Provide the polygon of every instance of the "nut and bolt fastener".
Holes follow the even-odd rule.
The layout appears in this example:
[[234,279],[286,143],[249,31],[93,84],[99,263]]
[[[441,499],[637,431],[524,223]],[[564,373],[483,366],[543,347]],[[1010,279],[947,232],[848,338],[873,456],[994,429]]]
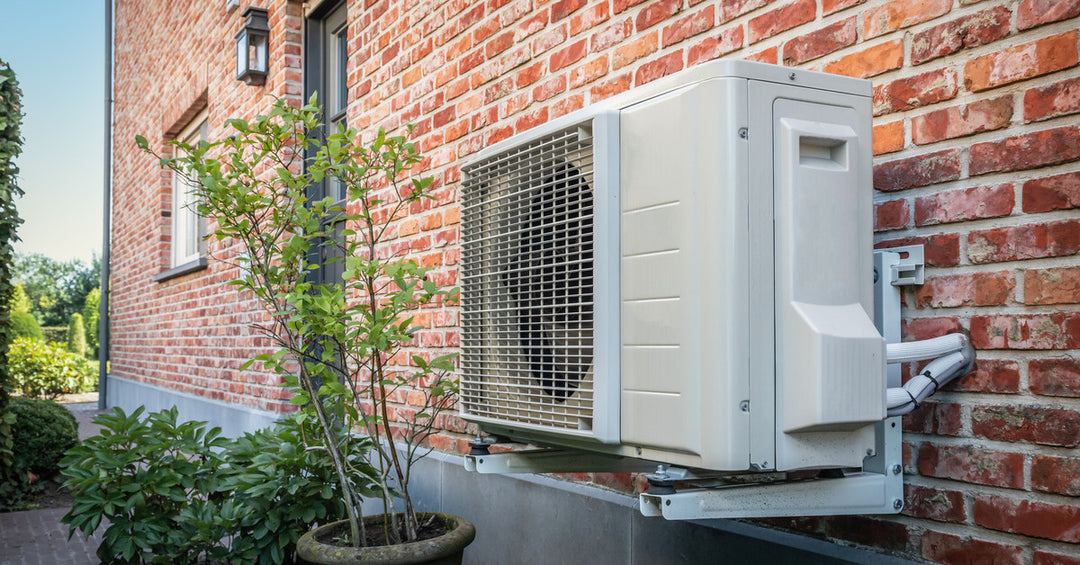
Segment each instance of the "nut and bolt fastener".
[[893,505],[894,509],[898,510],[902,509],[903,505],[903,501],[902,500],[898,498],[893,501]]
[[892,474],[897,475],[901,474],[902,470],[902,466],[899,464],[895,464],[892,468]]
[[789,79],[792,80],[796,80],[796,74],[797,73],[793,72],[789,74]]

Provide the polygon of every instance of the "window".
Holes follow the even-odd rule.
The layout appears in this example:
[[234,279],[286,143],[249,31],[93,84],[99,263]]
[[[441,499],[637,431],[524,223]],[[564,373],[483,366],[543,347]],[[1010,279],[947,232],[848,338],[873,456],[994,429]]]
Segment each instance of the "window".
[[[305,86],[306,98],[317,91],[319,103],[323,106],[322,122],[326,124],[314,133],[321,140],[343,127],[347,127],[346,119],[348,99],[347,78],[347,28],[346,6],[344,2],[335,2],[321,7],[308,18],[305,48]],[[329,241],[317,249],[318,255],[311,260],[322,265],[313,275],[313,282],[328,283],[340,282],[344,266],[338,256],[339,248]],[[310,197],[317,200],[330,196],[343,207],[347,198],[345,187],[336,179],[325,179],[311,188]],[[327,226],[328,232],[337,234],[345,227],[332,221]]]
[[[176,268],[199,262],[205,253],[204,236],[204,222],[195,209],[195,198],[192,192],[191,179],[181,174],[174,172],[172,176],[172,228],[171,267]],[[207,139],[207,113],[203,111],[191,121],[189,125],[177,135],[177,140],[189,145],[194,146]],[[175,148],[178,157],[183,156],[179,148]]]

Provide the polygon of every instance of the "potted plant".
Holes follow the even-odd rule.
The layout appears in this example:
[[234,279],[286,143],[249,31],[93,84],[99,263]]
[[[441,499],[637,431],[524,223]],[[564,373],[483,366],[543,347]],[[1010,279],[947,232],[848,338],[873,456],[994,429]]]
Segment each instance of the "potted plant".
[[[385,561],[389,546],[398,546],[392,553],[454,559],[474,537],[473,526],[461,518],[416,512],[408,490],[412,466],[432,449],[425,444],[442,412],[452,407],[457,389],[452,355],[403,355],[419,329],[416,313],[455,301],[457,291],[433,282],[425,269],[386,241],[403,215],[430,196],[433,178],[415,178],[410,174],[422,158],[405,136],[392,136],[381,130],[367,143],[354,128],[318,135],[320,111],[314,96],[300,108],[278,99],[270,112],[251,121],[227,120],[231,135],[220,141],[190,146],[173,141],[178,157],[160,159],[160,164],[190,179],[199,214],[210,222],[208,237],[222,242],[222,258],[238,267],[233,286],[260,305],[265,316],[255,327],[272,341],[275,351],[249,360],[277,373],[301,412],[298,418],[318,422],[320,448],[328,451],[346,503],[348,520],[309,532],[298,544],[298,556],[310,562],[363,562],[368,552]],[[350,435],[335,433],[340,427],[364,432],[372,439],[379,511],[364,519],[368,503],[351,487],[350,474],[358,471],[345,456]],[[393,401],[405,393],[423,396],[414,411],[393,405]],[[432,533],[442,533],[453,548],[432,550]],[[136,141],[144,150],[151,151],[141,135]]]

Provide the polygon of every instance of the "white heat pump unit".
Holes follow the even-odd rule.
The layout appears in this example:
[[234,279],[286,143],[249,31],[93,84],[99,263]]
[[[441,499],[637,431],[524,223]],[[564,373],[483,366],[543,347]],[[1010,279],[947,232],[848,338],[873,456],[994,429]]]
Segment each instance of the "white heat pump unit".
[[873,325],[873,283],[871,161],[871,87],[868,81],[726,59],[695,67],[619,95],[486,148],[463,168],[461,415],[490,432],[528,442],[588,450],[717,471],[775,471],[827,467],[859,467],[875,447],[874,425],[886,417],[885,342]]

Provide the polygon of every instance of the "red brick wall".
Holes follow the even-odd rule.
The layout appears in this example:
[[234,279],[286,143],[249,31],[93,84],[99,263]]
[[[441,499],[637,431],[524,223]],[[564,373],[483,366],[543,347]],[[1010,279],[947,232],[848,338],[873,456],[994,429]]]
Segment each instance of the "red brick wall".
[[[1079,563],[1080,523],[1080,290],[1080,67],[1078,61],[1079,0],[730,0],[466,0],[401,2],[366,0],[349,2],[349,123],[368,130],[413,123],[436,183],[436,200],[416,209],[398,225],[396,246],[408,248],[446,282],[456,279],[460,166],[470,155],[489,144],[637,85],[719,56],[743,58],[869,78],[874,82],[875,215],[878,247],[923,243],[926,247],[927,283],[905,294],[905,336],[916,339],[967,329],[979,350],[979,367],[905,419],[906,509],[901,517],[777,520],[772,523],[915,558],[944,563]],[[169,186],[152,159],[136,153],[131,138],[141,132],[157,143],[205,89],[212,125],[268,107],[267,95],[300,95],[300,3],[272,0],[255,3],[271,12],[272,75],[265,88],[250,87],[233,80],[232,40],[243,8],[226,15],[223,1],[158,4],[120,0],[117,7],[117,103],[113,270],[113,373],[272,410],[283,408],[266,377],[237,369],[252,347],[265,345],[248,331],[252,307],[218,285],[230,275],[221,265],[161,284],[149,282],[167,258]],[[431,325],[414,344],[418,353],[458,346],[456,310],[426,311],[418,321]],[[454,450],[464,445],[463,422],[451,417],[436,445]],[[577,476],[617,490],[633,490],[635,482],[618,475]]]

